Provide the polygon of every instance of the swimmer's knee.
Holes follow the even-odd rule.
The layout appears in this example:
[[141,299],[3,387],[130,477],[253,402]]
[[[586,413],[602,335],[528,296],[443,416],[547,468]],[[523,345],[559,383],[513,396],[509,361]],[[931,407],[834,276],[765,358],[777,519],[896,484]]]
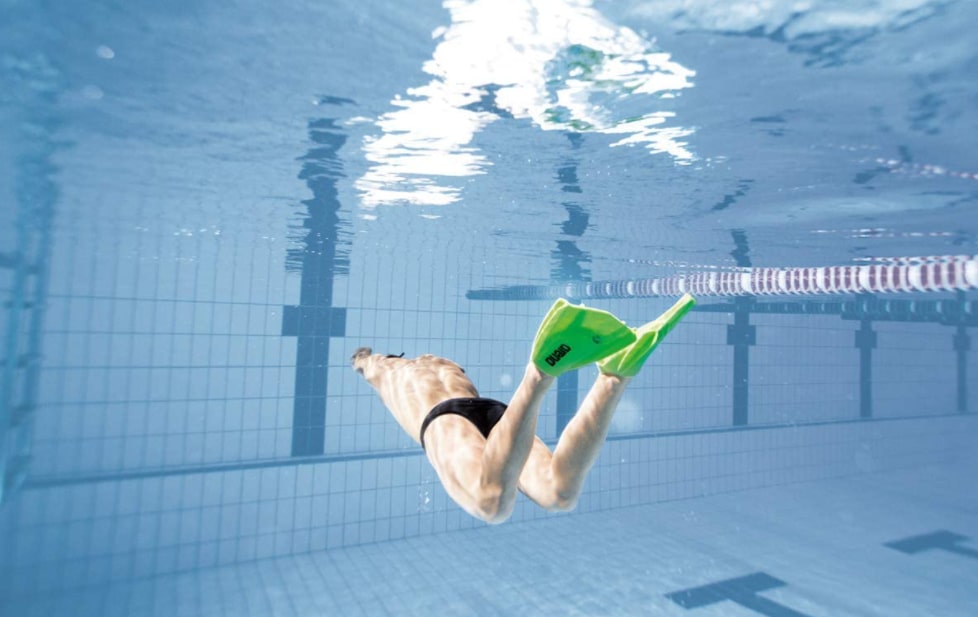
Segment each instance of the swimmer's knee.
[[557,495],[546,510],[553,512],[569,512],[575,509],[578,503],[578,495],[568,496]]
[[547,496],[543,502],[538,501],[539,505],[549,512],[568,512],[573,510],[577,507],[579,496],[579,492],[564,492],[555,490]]
[[515,502],[515,495],[509,495],[499,486],[483,486],[480,490],[475,509],[475,515],[486,523],[493,524],[498,524],[508,520],[514,510]]

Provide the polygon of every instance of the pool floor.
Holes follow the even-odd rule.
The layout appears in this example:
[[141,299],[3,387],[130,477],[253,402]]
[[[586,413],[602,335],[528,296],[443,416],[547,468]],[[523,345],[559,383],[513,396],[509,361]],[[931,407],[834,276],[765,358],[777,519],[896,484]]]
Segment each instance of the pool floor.
[[978,477],[977,458],[951,464],[802,483],[673,502],[421,537],[170,575],[126,584],[78,591],[50,599],[22,599],[3,614],[170,616],[264,615],[288,616],[325,615],[438,615],[471,616],[557,615],[826,616],[970,616],[978,602],[978,490],[961,491]]

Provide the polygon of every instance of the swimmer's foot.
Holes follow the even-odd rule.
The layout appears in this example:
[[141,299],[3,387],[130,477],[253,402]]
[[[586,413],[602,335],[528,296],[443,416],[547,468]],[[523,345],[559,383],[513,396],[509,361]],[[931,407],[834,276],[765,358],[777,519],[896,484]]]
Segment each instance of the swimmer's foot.
[[695,304],[695,299],[689,294],[685,294],[679,301],[656,319],[634,330],[637,337],[635,342],[614,354],[607,357],[598,363],[599,369],[602,373],[624,377],[631,377],[637,374],[651,353],[662,341],[665,337]]
[[608,312],[588,307],[572,305],[563,299],[558,299],[545,316],[536,334],[531,359],[543,373],[554,376],[576,369],[606,357],[635,341],[637,335],[622,322]]

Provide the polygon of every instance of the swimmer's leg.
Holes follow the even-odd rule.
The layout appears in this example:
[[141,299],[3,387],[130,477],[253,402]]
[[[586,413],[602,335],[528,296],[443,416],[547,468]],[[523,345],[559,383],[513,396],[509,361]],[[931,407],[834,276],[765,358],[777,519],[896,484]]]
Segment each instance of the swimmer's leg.
[[607,435],[615,409],[631,378],[602,374],[598,377],[574,416],[565,428],[553,453],[537,436],[519,479],[519,489],[541,507],[551,511],[569,511],[575,507],[587,475],[597,458]]
[[[482,505],[477,515],[485,521],[498,522],[508,518],[516,501],[516,495],[527,459],[540,442],[536,435],[537,418],[543,398],[556,376],[604,358],[634,342],[636,334],[611,313],[582,306],[575,306],[560,298],[552,306],[538,329],[526,371],[503,416],[489,434],[481,454],[478,481],[471,479],[467,483],[477,485],[479,490],[473,492]],[[596,453],[608,429],[604,429],[594,449]],[[455,469],[465,469],[467,465],[459,464]],[[607,384],[615,381],[608,377]]]
[[535,434],[539,409],[546,393],[556,376],[606,357],[634,342],[635,334],[622,322],[606,311],[571,304],[559,298],[547,313],[537,331],[531,355],[522,380],[508,406],[507,411],[489,434],[476,465],[459,460],[453,467],[464,475],[467,469],[478,468],[478,478],[472,477],[461,483],[469,487],[470,500],[479,504],[474,513],[487,522],[499,522],[506,519],[512,511],[524,467],[537,439]]
[[597,458],[607,435],[616,408],[632,376],[636,374],[654,349],[694,304],[693,297],[686,295],[658,318],[637,330],[638,338],[633,344],[599,363],[600,374],[575,415],[564,430],[553,452],[537,437],[519,480],[520,488],[530,499],[549,510],[570,510],[575,506],[587,475]]
[[[479,508],[473,514],[490,523],[497,523],[506,520],[512,512],[519,486],[519,479],[534,442],[539,410],[547,391],[556,379],[542,372],[531,361],[526,368],[525,374],[499,422],[492,429],[483,446],[476,467],[477,473],[469,476],[466,483],[472,496]],[[465,469],[464,460],[453,466],[457,473]],[[465,454],[458,452],[457,456],[465,458]]]
[[572,305],[560,298],[549,310],[538,329],[529,362],[521,381],[503,416],[490,433],[480,453],[475,453],[478,462],[472,461],[470,451],[455,453],[460,458],[451,465],[460,479],[457,501],[478,504],[467,509],[483,520],[494,523],[504,521],[512,511],[519,486],[519,480],[536,439],[535,432],[541,403],[555,376],[603,358],[634,342],[635,334],[626,325],[609,313],[591,308]]
[[531,357],[534,365],[545,374],[555,376],[605,358],[635,341],[635,334],[623,323],[608,312],[588,307],[572,305],[560,298],[552,306],[539,327],[534,342]]

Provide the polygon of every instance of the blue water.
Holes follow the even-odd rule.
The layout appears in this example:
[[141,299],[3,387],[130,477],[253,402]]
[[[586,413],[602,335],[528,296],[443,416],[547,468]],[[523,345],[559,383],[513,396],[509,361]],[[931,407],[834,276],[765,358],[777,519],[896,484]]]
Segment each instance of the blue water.
[[[0,2],[0,465],[0,613],[18,615],[971,615],[978,604],[978,460],[976,456],[978,229],[978,5],[964,0],[644,1],[246,2]],[[487,527],[450,501],[424,456],[347,364],[355,348],[448,356],[463,365],[483,395],[507,400],[520,377],[539,318],[558,295],[610,310],[632,325],[648,320],[689,289],[700,302],[628,389],[574,514],[547,514],[522,497],[510,522]],[[596,375],[590,367],[560,379],[542,408],[537,433],[553,445]]]

